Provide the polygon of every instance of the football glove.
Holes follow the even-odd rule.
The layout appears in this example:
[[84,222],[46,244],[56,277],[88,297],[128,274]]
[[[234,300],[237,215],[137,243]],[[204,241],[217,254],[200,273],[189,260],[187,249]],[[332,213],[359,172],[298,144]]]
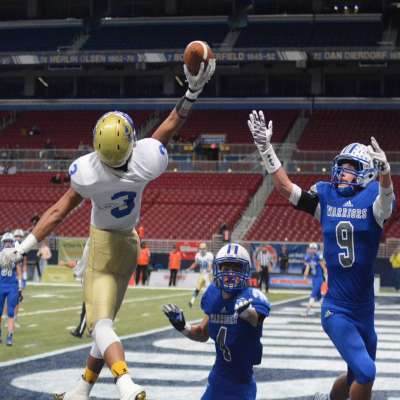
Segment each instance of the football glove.
[[197,75],[192,75],[184,63],[184,73],[186,77],[186,81],[188,82],[188,86],[189,90],[187,91],[185,95],[188,99],[193,100],[197,99],[198,95],[200,94],[203,89],[205,85],[211,78],[215,71],[216,66],[216,62],[215,58],[208,60],[207,68],[203,62],[201,63]]
[[371,145],[368,145],[368,151],[372,159],[373,159],[374,165],[376,167],[380,174],[386,175],[386,174],[390,173],[390,165],[387,160],[386,154],[385,153],[380,147],[378,143],[374,137],[371,137]]
[[180,309],[177,305],[173,304],[166,304],[162,306],[162,310],[164,313],[176,330],[183,333],[187,326],[184,315],[183,310]]
[[240,298],[236,301],[234,309],[235,313],[237,313],[239,317],[245,317],[248,315],[249,309],[253,308],[254,309],[251,304],[252,304],[252,299],[248,299]]
[[247,121],[249,129],[253,137],[254,142],[261,153],[263,153],[268,150],[271,145],[271,139],[273,132],[273,124],[271,119],[268,123],[268,128],[266,125],[265,119],[263,111],[259,111],[258,114],[254,109],[249,115],[249,120]]
[[247,122],[254,141],[258,149],[266,169],[269,174],[276,172],[281,166],[281,164],[271,144],[271,139],[273,132],[273,124],[271,119],[266,127],[265,119],[263,111],[256,112],[258,111],[253,110],[249,115],[249,118]]
[[4,248],[0,253],[0,264],[1,266],[10,268],[15,264],[21,262],[23,259],[23,253],[21,253],[19,249],[13,248]]

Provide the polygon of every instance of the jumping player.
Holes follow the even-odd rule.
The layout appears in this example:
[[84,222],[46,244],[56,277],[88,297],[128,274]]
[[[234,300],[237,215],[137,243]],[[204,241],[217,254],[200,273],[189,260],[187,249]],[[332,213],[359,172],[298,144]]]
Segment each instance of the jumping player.
[[[373,267],[377,253],[384,222],[390,217],[393,208],[394,196],[389,164],[385,154],[373,136],[369,147],[359,143],[353,143],[346,146],[334,160],[330,182],[318,182],[307,192],[291,182],[280,162],[271,144],[272,128],[272,120],[266,125],[263,111],[254,111],[249,116],[248,125],[268,173],[272,175],[276,189],[298,209],[311,214],[321,222],[323,235],[324,255],[328,268],[329,284],[328,292],[323,302],[321,317],[323,328],[349,367],[347,373],[337,378],[329,394],[316,394],[314,399],[344,400],[348,398],[352,400],[370,400],[376,373],[375,361],[377,338],[374,326],[374,278]],[[379,182],[375,180],[379,173]]]

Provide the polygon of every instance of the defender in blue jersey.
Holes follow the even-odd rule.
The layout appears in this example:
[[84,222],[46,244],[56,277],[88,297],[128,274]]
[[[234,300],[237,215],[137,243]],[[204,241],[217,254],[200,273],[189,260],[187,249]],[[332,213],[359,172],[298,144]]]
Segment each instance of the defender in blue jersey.
[[[20,278],[21,273],[20,269],[15,264],[10,267],[6,266],[0,264],[0,310],[2,311],[7,300],[7,314],[8,318],[7,322],[8,328],[8,332],[6,344],[11,347],[13,343],[15,310],[19,302],[22,288],[20,287],[21,279],[18,279],[17,274]],[[2,250],[5,248],[14,248],[15,243],[13,234],[7,232],[2,236],[1,241]],[[0,344],[2,340],[1,327],[1,314],[0,317]]]
[[261,364],[262,352],[261,336],[264,318],[269,315],[270,306],[264,294],[257,289],[247,287],[250,274],[250,256],[246,249],[240,245],[232,243],[224,246],[218,252],[214,262],[214,281],[208,288],[202,297],[201,306],[206,315],[200,324],[192,326],[185,322],[183,311],[173,304],[164,305],[163,310],[173,326],[179,331],[190,339],[197,341],[206,342],[210,337],[215,341],[216,357],[214,365],[209,375],[207,388],[201,399],[206,400],[256,400],[256,384],[253,372],[253,365]]
[[[328,268],[329,289],[323,303],[321,317],[323,328],[328,335],[348,366],[348,371],[336,380],[329,394],[316,394],[313,399],[350,400],[371,400],[373,384],[376,372],[375,361],[377,338],[374,326],[374,312],[373,267],[377,253],[384,222],[390,217],[393,208],[394,196],[389,164],[385,154],[373,136],[369,147],[355,142],[346,146],[333,162],[331,182],[319,182],[307,192],[291,182],[277,157],[271,144],[272,128],[272,120],[267,125],[262,111],[250,113],[248,125],[268,173],[272,174],[276,189],[298,209],[310,213],[321,222],[324,245],[324,257]],[[379,173],[379,182],[375,180]]]
[[317,243],[310,243],[307,250],[304,261],[306,267],[304,273],[305,279],[311,272],[312,280],[312,289],[309,301],[304,315],[307,316],[310,314],[312,308],[315,303],[321,301],[321,287],[323,283],[327,276],[326,264],[321,253],[318,252],[319,248]]

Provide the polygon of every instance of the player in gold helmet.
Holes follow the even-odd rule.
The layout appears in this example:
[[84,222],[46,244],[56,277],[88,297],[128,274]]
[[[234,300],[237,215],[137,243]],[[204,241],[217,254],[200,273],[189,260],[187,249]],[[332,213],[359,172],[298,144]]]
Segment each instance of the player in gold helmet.
[[17,249],[5,249],[0,254],[0,264],[9,265],[22,259],[22,255],[30,251],[62,222],[69,212],[79,205],[85,197],[92,200],[91,224],[84,280],[85,301],[87,314],[87,325],[94,341],[82,377],[71,391],[55,396],[55,399],[72,400],[88,400],[92,388],[105,362],[115,377],[121,400],[146,400],[146,394],[144,388],[134,383],[129,373],[125,359],[123,347],[113,328],[113,322],[120,307],[132,272],[132,260],[137,259],[139,239],[134,229],[139,219],[141,197],[146,184],[164,172],[168,163],[168,155],[165,147],[173,135],[178,131],[185,121],[193,104],[215,71],[215,59],[209,61],[206,69],[203,63],[197,75],[191,75],[189,71],[185,71],[188,89],[183,97],[168,116],[150,137],[137,141],[133,122],[127,114],[116,111],[103,115],[96,124],[94,131],[94,152],[84,155],[73,162],[70,167],[71,187],[56,203],[45,212],[32,231]]

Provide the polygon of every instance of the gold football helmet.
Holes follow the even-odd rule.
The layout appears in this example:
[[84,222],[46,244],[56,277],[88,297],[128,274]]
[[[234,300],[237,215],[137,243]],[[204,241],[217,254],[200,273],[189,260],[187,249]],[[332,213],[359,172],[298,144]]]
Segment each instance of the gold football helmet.
[[100,117],[95,126],[93,132],[93,147],[102,162],[110,167],[115,168],[123,166],[127,161],[131,155],[133,148],[136,144],[136,133],[133,121],[127,114],[117,111],[113,111],[107,113]]

